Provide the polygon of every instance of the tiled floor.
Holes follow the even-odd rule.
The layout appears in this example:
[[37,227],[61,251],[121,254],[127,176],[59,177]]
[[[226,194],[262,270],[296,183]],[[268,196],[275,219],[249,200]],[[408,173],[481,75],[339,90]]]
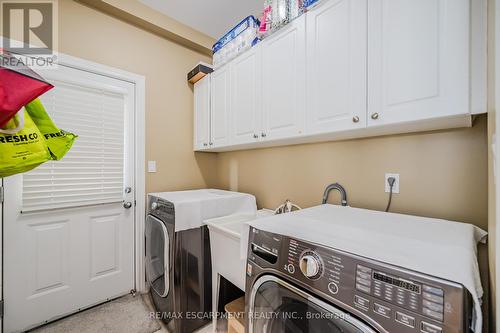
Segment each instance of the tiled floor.
[[[133,297],[129,295],[103,304],[67,317],[52,323],[45,325],[29,332],[36,333],[120,333],[126,332],[129,333],[170,333],[162,321],[151,319],[149,313],[155,311],[150,298],[148,294]],[[193,333],[213,333],[212,325],[210,324]]]
[[135,296],[128,295],[67,317],[33,330],[30,332],[37,333],[94,333],[98,332],[107,333],[121,333],[125,332],[132,333],[151,333],[159,331],[162,327],[159,321],[150,318],[150,309],[145,299],[139,295]]
[[[153,304],[149,295],[150,294],[144,294],[146,295],[142,295],[144,302],[150,311],[155,311]],[[204,327],[192,333],[213,333],[212,324],[209,324]],[[162,321],[158,321],[161,327],[161,329],[156,333],[170,333]]]

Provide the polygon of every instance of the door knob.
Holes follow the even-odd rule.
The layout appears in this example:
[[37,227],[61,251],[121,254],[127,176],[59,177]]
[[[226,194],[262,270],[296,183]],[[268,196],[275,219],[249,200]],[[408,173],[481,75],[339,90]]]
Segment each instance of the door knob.
[[352,119],[352,120],[354,123],[358,123],[360,119],[359,118],[358,116],[354,116]]
[[123,206],[125,209],[130,209],[132,207],[132,203],[130,202],[125,202],[124,201]]
[[372,119],[375,120],[379,118],[379,114],[377,113],[373,113],[371,116]]

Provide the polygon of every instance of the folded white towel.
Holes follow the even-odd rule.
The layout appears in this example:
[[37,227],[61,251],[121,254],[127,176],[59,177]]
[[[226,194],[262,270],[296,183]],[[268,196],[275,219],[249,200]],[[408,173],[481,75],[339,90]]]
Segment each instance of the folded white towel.
[[[478,333],[482,330],[481,298],[483,294],[480,278],[477,257],[477,242],[485,242],[487,233],[474,225],[443,220],[374,211],[340,206],[322,205],[295,212],[252,221],[250,225],[259,229],[320,244],[380,261],[460,283],[468,289],[475,301],[473,330]],[[245,242],[248,243],[248,231]]]
[[149,195],[159,197],[173,203],[175,208],[175,232],[201,227],[204,220],[236,214],[256,214],[257,209],[255,196],[249,194],[243,193],[211,189],[202,189],[200,190],[180,191],[172,192],[152,193]]

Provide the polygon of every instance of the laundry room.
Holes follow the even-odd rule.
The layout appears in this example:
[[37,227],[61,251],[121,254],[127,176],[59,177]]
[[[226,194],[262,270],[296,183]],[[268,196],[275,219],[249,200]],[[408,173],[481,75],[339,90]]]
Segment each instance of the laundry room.
[[496,226],[500,216],[500,161],[496,109],[500,104],[500,5],[497,0],[125,0],[0,0],[0,332],[206,333],[323,332],[376,333],[498,333],[500,266],[500,229]]

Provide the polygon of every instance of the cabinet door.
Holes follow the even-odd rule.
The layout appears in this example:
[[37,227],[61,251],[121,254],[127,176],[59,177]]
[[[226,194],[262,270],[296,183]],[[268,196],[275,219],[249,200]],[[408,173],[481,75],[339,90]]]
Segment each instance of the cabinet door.
[[232,115],[231,138],[231,144],[239,144],[255,142],[260,135],[262,130],[261,123],[261,94],[260,47],[254,47],[231,62],[231,111]]
[[305,107],[305,16],[304,14],[263,42],[262,49],[262,67],[263,124],[264,134],[269,139],[277,139],[297,136],[302,133],[304,125]]
[[194,84],[194,150],[200,150],[207,149],[209,145],[210,137],[210,75],[207,76]]
[[367,72],[366,65],[367,57],[366,53],[367,33],[367,0],[332,0],[321,3],[307,14],[307,94],[308,107],[306,120],[308,133],[328,132],[362,128],[366,127],[366,88]]
[[470,0],[368,0],[368,78],[368,125],[374,126],[392,123],[400,123],[469,113],[469,33],[470,29],[469,18]]
[[227,65],[218,69],[211,74],[212,78],[211,87],[212,106],[211,113],[211,139],[209,143],[210,147],[218,147],[227,145],[229,142],[230,106],[230,73],[229,66]]

